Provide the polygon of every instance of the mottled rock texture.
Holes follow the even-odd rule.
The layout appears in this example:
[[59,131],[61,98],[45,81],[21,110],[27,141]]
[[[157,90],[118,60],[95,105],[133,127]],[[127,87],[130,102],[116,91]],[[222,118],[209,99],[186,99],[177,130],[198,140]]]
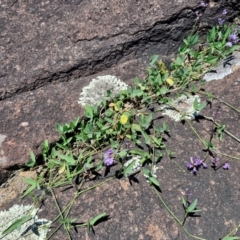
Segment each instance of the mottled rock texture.
[[176,51],[184,37],[188,34],[196,20],[195,10],[201,11],[203,15],[200,20],[200,24],[202,33],[212,25],[216,23],[224,8],[228,10],[228,17],[231,21],[239,12],[239,3],[232,1],[211,1],[208,8],[201,8],[199,2],[194,0],[163,0],[129,1],[113,0],[109,1],[101,0],[56,0],[46,1],[0,0],[0,91],[0,134],[7,137],[1,145],[0,168],[7,168],[25,163],[29,156],[29,151],[33,150],[38,155],[41,151],[41,144],[44,139],[48,138],[50,142],[56,141],[59,136],[55,130],[55,124],[68,122],[82,114],[83,110],[77,103],[81,89],[89,83],[95,76],[111,74],[115,75],[127,83],[131,83],[133,77],[137,75],[143,78],[146,62],[152,54],[158,54],[162,56],[168,56]]
[[[170,130],[170,135],[166,137],[165,142],[167,149],[174,152],[174,158],[169,159],[165,153],[158,164],[159,168],[156,173],[160,185],[161,195],[167,205],[179,220],[183,221],[184,210],[180,200],[187,188],[191,193],[188,200],[198,199],[197,210],[203,210],[192,217],[187,218],[185,226],[190,233],[202,239],[210,240],[221,239],[239,225],[240,193],[240,184],[239,177],[240,161],[226,156],[230,155],[240,159],[239,145],[237,141],[225,134],[221,143],[215,134],[213,142],[217,149],[220,163],[220,167],[215,171],[211,166],[212,156],[206,156],[203,145],[189,125],[174,121],[167,116],[160,118],[161,113],[156,112],[154,116],[154,125],[161,127],[163,122],[167,122]],[[108,218],[94,226],[95,235],[87,232],[87,229],[82,227],[73,228],[69,231],[72,239],[85,240],[133,240],[137,239],[148,240],[188,240],[193,239],[187,234],[167,211],[154,190],[146,181],[142,174],[135,174],[135,181],[124,178],[111,180],[89,191],[84,192],[75,200],[68,217],[72,219],[76,218],[77,223],[86,222],[101,213],[106,212]],[[221,80],[208,82],[205,86],[206,92],[211,92],[222,100],[239,108],[240,100],[240,68],[233,73]],[[23,188],[22,176],[34,176],[34,172],[20,172],[6,184],[6,188],[0,190],[0,211],[7,210],[14,204],[31,204],[33,200],[29,197],[22,199],[20,195]],[[217,117],[218,122],[226,125],[227,130],[239,138],[240,134],[239,123],[239,114],[221,103],[221,112]],[[56,198],[61,209],[65,209],[76,193],[75,187],[65,186],[54,190]],[[53,197],[49,192],[40,211],[38,217],[53,220],[59,213]],[[202,139],[209,139],[212,128],[212,123],[203,119],[190,122]],[[208,164],[208,169],[200,168],[196,175],[191,172],[186,171],[186,164],[192,156],[198,156]],[[205,107],[200,113],[201,115],[211,117],[220,104],[215,99],[212,104]],[[62,226],[50,240],[70,239]],[[99,180],[86,182],[82,188],[85,189],[106,180],[102,175]],[[221,166],[225,161],[229,161],[231,168],[225,171]],[[54,232],[61,222],[57,221],[52,225],[50,233]],[[111,168],[108,177],[118,169],[119,163]],[[240,235],[239,227],[234,234]],[[42,191],[36,191],[35,195],[40,194]],[[202,94],[202,100],[207,99]],[[2,205],[1,198],[5,198]]]

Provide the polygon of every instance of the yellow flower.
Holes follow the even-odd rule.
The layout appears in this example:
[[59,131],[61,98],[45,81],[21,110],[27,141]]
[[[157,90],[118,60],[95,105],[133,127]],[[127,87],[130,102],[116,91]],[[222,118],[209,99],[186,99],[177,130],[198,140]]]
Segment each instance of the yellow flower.
[[110,103],[109,105],[110,107],[114,107],[115,112],[116,111],[119,111],[117,104],[113,103]]
[[168,71],[165,65],[162,61],[161,59],[160,61],[158,61],[159,70],[161,74],[164,74],[168,72]]
[[174,85],[174,81],[170,78],[167,78],[166,81],[170,86],[173,86]]
[[65,172],[65,164],[63,164],[58,171],[58,174],[61,174]]
[[121,116],[120,120],[121,124],[126,124],[128,120],[128,116],[124,114],[122,115]]
[[117,104],[114,104],[114,109],[115,111],[119,111]]

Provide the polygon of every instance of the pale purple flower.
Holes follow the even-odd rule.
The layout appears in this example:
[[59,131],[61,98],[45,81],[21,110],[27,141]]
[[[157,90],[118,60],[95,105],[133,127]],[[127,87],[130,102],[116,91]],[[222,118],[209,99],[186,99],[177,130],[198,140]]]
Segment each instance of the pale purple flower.
[[233,43],[232,45],[232,42],[227,42],[226,45],[228,47],[232,47]]
[[207,7],[208,5],[208,3],[206,3],[202,0],[200,3],[201,6],[203,7]]
[[202,163],[204,162],[198,157],[195,157],[195,159],[192,157],[190,157],[190,162],[186,163],[188,164],[186,165],[188,170],[193,171],[194,174],[196,174],[200,167],[203,166],[203,168],[207,168],[207,164],[206,163]]
[[227,13],[227,10],[225,8],[222,13],[224,15],[228,14]]
[[113,155],[114,151],[111,149],[109,149],[109,151],[108,149],[104,155],[104,162],[107,166],[111,166],[114,162]]
[[200,167],[202,163],[202,160],[200,158],[196,158],[195,161],[195,166]]
[[207,164],[203,162],[202,165],[204,169],[205,167],[205,169],[209,166]]
[[192,164],[188,162],[187,165],[187,169],[190,170],[194,167],[193,166]]
[[224,170],[228,170],[230,167],[230,165],[227,161],[225,164],[224,162],[223,168]]
[[231,34],[229,38],[229,42],[230,40],[233,44],[237,44],[238,42],[239,41],[237,32],[235,32]]
[[197,172],[197,168],[195,166],[193,169],[193,173],[196,174]]
[[221,18],[218,18],[218,24],[221,26],[224,24],[225,20]]
[[203,14],[198,12],[200,11],[196,11],[195,13],[197,17],[198,20],[202,15]]

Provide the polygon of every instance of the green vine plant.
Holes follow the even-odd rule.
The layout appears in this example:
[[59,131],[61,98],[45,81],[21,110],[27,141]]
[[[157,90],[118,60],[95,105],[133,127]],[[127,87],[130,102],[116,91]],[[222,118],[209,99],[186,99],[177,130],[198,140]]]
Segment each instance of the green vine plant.
[[[212,122],[212,133],[209,140],[203,139],[188,119],[189,113],[184,112],[173,102],[176,96],[196,94],[208,94],[201,91],[203,76],[215,66],[222,59],[227,57],[237,50],[240,46],[233,38],[233,35],[239,37],[239,28],[225,24],[213,27],[205,39],[200,41],[198,34],[192,34],[183,40],[183,45],[179,48],[176,60],[171,64],[169,70],[156,54],[151,57],[146,79],[141,80],[136,77],[133,86],[124,90],[115,98],[109,89],[105,99],[98,105],[86,105],[84,116],[64,125],[57,124],[57,130],[61,135],[61,139],[52,147],[46,139],[43,143],[43,153],[44,165],[38,166],[36,159],[32,151],[26,166],[30,168],[39,170],[37,179],[24,179],[30,185],[22,197],[31,196],[36,200],[35,190],[42,191],[41,200],[48,191],[55,201],[59,214],[52,222],[53,223],[60,219],[60,224],[51,234],[48,238],[49,240],[63,224],[69,239],[71,239],[71,228],[86,227],[89,231],[93,231],[93,227],[108,215],[102,212],[85,223],[79,223],[77,218],[72,219],[68,217],[75,200],[82,194],[110,181],[115,178],[125,177],[130,179],[135,174],[139,172],[145,177],[169,213],[183,229],[188,236],[197,239],[203,239],[189,233],[184,226],[187,219],[201,210],[197,209],[198,199],[190,202],[186,195],[181,198],[184,211],[184,216],[182,221],[177,218],[164,201],[159,191],[160,183],[155,174],[160,161],[165,152],[170,159],[175,155],[166,147],[164,138],[170,131],[169,126],[163,120],[161,126],[154,126],[155,113],[161,113],[166,109],[172,109],[181,115],[181,120],[186,121],[201,143],[207,150],[207,154],[214,155],[216,160],[218,154],[225,154],[219,152],[212,142],[216,132],[218,137],[221,142],[225,133],[238,142],[240,141],[235,135],[229,132],[225,124],[218,123],[216,118],[206,117],[204,118]],[[71,201],[64,209],[60,208],[53,190],[62,186],[75,188],[75,193]],[[111,168],[115,163],[119,168],[115,175],[102,177],[100,182],[90,187],[85,188],[85,183],[93,180],[105,170]],[[196,173],[200,166],[205,166],[205,160],[191,159],[187,169]],[[192,118],[197,117],[198,113],[208,104],[199,102],[196,96],[192,106],[195,111]],[[19,227],[23,221],[27,221],[27,215],[15,222],[4,231],[3,236]],[[230,240],[240,239],[240,237],[231,236],[240,228],[239,224],[234,230],[221,239]],[[208,93],[209,100],[216,99],[221,103],[240,113],[238,109]],[[233,156],[227,156],[232,159],[240,160]],[[217,167],[217,159],[214,167]]]

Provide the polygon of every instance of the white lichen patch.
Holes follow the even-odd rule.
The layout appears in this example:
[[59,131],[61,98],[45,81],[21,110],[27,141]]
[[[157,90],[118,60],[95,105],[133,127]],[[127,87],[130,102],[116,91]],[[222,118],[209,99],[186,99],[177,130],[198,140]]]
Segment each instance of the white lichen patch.
[[[158,167],[155,165],[154,165],[151,171],[151,175],[156,178],[157,178],[157,173]],[[147,182],[149,183],[149,175],[148,177],[145,173],[144,176],[145,177]]]
[[78,103],[83,105],[84,107],[86,104],[91,105],[97,104],[98,106],[105,97],[106,100],[106,96],[107,90],[110,90],[113,95],[113,97],[115,97],[121,92],[119,91],[126,90],[128,86],[128,85],[120,80],[116,77],[111,75],[108,75],[104,76],[99,76],[95,79],[92,80],[88,86],[84,87],[80,95],[80,97]]
[[152,172],[151,172],[154,177],[157,178],[157,172],[158,168],[155,164],[152,169]]
[[194,118],[194,114],[198,114],[199,112],[195,110],[193,104],[196,98],[199,104],[201,102],[200,99],[200,98],[198,95],[190,96],[183,95],[178,98],[174,100],[171,104],[171,106],[166,105],[161,109],[164,109],[163,113],[161,114],[169,116],[171,118],[176,121],[180,121],[182,118],[183,117],[187,119],[192,119]]
[[230,61],[229,62],[225,60],[221,60],[218,64],[214,69],[211,69],[214,71],[206,73],[203,78],[206,81],[218,80],[222,79],[228,75],[229,75],[235,71],[236,68],[237,70],[240,66],[240,53],[238,52],[233,53],[233,55],[234,58]]
[[2,134],[0,134],[0,161],[1,165],[5,165],[6,164],[8,159],[7,158],[4,154],[4,152],[1,148],[2,143],[4,142],[7,136]]
[[124,163],[125,168],[126,167],[129,166],[134,160],[135,162],[132,168],[132,172],[134,173],[140,170],[141,170],[142,165],[140,161],[141,160],[141,156],[136,155],[131,157],[130,158],[126,163]]
[[[36,208],[32,205],[25,205],[27,206],[19,205],[14,205],[7,211],[1,211],[0,214],[0,239],[9,240],[21,239],[22,240],[42,240],[46,239],[47,233],[49,229],[51,222],[45,219],[38,219],[37,215],[36,215],[39,210],[40,209]],[[10,233],[4,236],[2,236],[3,231],[4,231],[12,224],[17,220],[27,215],[31,215],[32,219],[22,224],[20,230],[16,229]],[[45,223],[40,226],[38,226],[38,230],[39,236],[35,235],[32,230],[29,230],[24,236],[20,236],[27,228],[33,224],[34,224],[34,222],[38,223],[43,222]]]

